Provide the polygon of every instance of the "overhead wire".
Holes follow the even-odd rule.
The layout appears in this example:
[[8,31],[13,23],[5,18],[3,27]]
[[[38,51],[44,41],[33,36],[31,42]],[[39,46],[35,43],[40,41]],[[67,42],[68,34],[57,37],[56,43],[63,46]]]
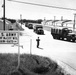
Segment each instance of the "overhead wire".
[[33,5],[46,7],[53,8],[61,9],[70,10],[76,11],[76,9],[68,8],[60,7],[47,5],[40,4],[28,2],[25,2],[13,0],[7,0],[9,1],[13,1],[14,2],[27,4]]

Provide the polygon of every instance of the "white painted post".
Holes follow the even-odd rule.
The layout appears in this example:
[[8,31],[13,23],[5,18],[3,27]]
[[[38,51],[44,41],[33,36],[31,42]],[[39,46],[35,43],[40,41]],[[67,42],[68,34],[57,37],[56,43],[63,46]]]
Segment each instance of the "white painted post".
[[30,56],[32,53],[32,39],[30,39]]

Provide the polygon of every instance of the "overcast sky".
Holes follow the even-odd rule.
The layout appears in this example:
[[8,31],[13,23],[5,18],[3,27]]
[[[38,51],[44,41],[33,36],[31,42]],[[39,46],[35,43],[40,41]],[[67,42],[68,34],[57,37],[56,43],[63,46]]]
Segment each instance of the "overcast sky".
[[[6,0],[6,16],[7,18],[11,18],[20,19],[20,14],[22,14],[22,18],[29,19],[44,19],[44,17],[47,19],[54,19],[54,16],[56,16],[56,19],[61,19],[61,17],[62,15],[64,19],[73,19],[74,17],[74,13],[76,13],[76,11],[70,10],[59,9],[55,8],[38,6],[26,4],[13,2],[11,1]],[[68,8],[76,9],[76,0],[17,0],[15,1],[29,2],[39,4],[53,6],[61,7]],[[3,15],[3,8],[1,7],[3,3],[3,0],[0,0],[0,17],[4,16]]]

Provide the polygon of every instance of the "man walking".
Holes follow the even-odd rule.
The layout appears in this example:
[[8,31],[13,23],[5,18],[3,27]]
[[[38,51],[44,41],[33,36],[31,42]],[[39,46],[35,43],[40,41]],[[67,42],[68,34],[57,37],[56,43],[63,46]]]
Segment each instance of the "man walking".
[[39,37],[36,39],[37,43],[37,48],[39,48],[39,44],[40,40]]

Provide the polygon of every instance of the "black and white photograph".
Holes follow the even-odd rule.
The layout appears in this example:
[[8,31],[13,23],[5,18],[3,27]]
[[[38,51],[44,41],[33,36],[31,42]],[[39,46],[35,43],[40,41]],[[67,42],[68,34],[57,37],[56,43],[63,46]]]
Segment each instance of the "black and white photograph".
[[76,75],[76,0],[0,0],[0,75]]

